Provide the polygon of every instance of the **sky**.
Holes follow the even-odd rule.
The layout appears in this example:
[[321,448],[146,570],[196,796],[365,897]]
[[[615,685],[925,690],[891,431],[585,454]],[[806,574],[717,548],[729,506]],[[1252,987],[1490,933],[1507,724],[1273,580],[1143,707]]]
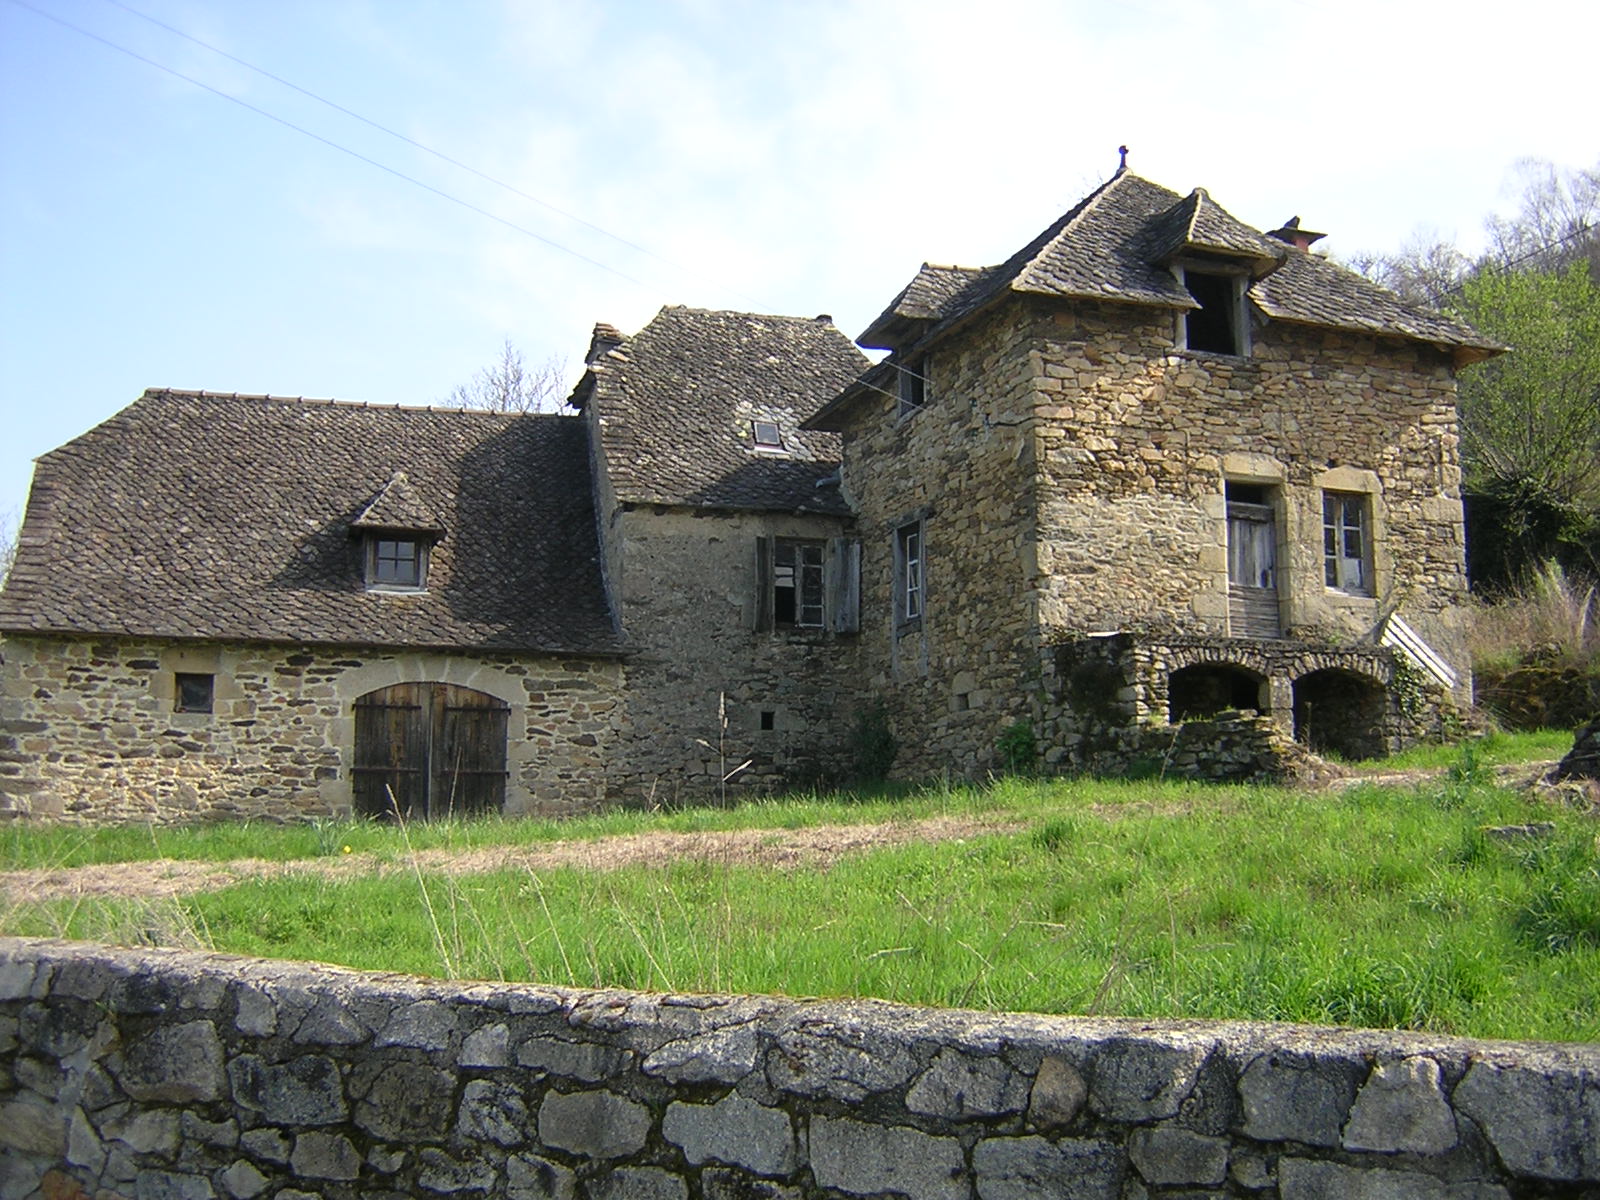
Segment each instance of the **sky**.
[[1569,0],[1329,0],[805,0],[0,0],[0,520],[22,511],[34,459],[104,420],[154,386],[410,404],[442,403],[511,341],[531,364],[557,359],[575,379],[595,321],[635,332],[665,303],[833,318],[852,337],[863,329],[925,261],[981,266],[1002,260],[1113,172],[1125,143],[1131,169],[1180,193],[1200,185],[1235,216],[1263,230],[1297,214],[1335,257],[1392,250],[1429,233],[1478,248],[1486,215],[1516,207],[1515,163],[1531,156],[1576,169],[1600,162],[1591,53],[1600,36],[1600,6]]

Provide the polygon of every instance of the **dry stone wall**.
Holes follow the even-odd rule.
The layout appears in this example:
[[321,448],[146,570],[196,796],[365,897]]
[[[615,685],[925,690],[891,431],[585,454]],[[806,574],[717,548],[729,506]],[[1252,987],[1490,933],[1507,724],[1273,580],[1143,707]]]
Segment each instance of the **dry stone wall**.
[[[1258,330],[1249,358],[1175,351],[1172,315],[1110,305],[1036,314],[1033,326],[1041,369],[1035,424],[1041,488],[1042,624],[1053,636],[1116,628],[1227,635],[1226,479],[1265,487],[1278,516],[1279,574],[1285,631],[1291,636],[1347,642],[1370,638],[1383,615],[1397,608],[1467,680],[1468,664],[1462,641],[1466,589],[1454,377],[1446,356],[1426,348],[1274,323]],[[1375,595],[1346,595],[1324,585],[1322,495],[1324,490],[1367,495]]]
[[443,1196],[544,1200],[846,1200],[852,1198],[1147,1200],[1225,1196],[1278,1200],[1495,1200],[1594,1196],[1600,1188],[1600,1048],[1473,1041],[1421,1035],[1240,1023],[1098,1020],[915,1009],[884,1004],[436,983],[294,964],[0,939],[0,1200],[137,1197],[143,1200]]
[[[304,819],[350,813],[354,699],[378,688],[401,682],[438,681],[493,694],[509,706],[507,812],[576,812],[605,800],[605,759],[620,721],[621,666],[610,660],[525,656],[448,654],[318,646],[287,647],[117,639],[11,638],[0,644],[0,816],[24,815],[83,821],[189,821],[228,818]],[[180,672],[214,676],[213,712],[175,712],[175,675]]]
[[[940,344],[926,370],[930,380],[926,407],[901,415],[896,397],[884,395],[863,403],[845,435],[843,479],[847,497],[858,513],[863,544],[862,681],[870,693],[884,699],[899,746],[896,775],[922,778],[948,769],[974,776],[996,765],[995,742],[1008,725],[1033,714],[1038,667],[1034,643],[1036,590],[1040,586],[1035,537],[1032,443],[1027,432],[1035,392],[1027,332],[1004,315],[984,318]],[[897,528],[921,520],[925,557],[925,605],[921,619],[903,623],[897,613],[895,547]]]

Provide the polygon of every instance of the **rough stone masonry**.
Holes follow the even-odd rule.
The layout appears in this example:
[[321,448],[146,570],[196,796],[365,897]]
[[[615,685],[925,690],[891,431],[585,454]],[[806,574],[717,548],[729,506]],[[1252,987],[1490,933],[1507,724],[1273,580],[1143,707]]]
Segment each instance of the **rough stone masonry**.
[[308,965],[0,938],[0,1200],[134,1197],[143,1200],[438,1196],[581,1200],[811,1200],[871,1197],[940,1200],[1118,1200],[1218,1196],[1294,1199],[1502,1200],[1600,1196],[1600,1046],[1484,1042],[1423,1035],[1232,1022],[1107,1020],[918,1009],[867,1001],[832,1002],[433,982]]

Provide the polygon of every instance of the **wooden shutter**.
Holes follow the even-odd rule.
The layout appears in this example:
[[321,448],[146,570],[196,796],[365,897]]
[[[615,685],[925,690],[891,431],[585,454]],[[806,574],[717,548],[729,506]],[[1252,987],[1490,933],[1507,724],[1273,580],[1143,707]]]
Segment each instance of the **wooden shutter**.
[[773,548],[772,539],[767,537],[756,537],[755,545],[754,593],[752,607],[752,628],[757,631],[771,631],[774,627],[773,600]]
[[839,633],[854,633],[860,630],[860,561],[861,545],[859,539],[839,537],[829,540],[826,568],[827,603],[829,628]]

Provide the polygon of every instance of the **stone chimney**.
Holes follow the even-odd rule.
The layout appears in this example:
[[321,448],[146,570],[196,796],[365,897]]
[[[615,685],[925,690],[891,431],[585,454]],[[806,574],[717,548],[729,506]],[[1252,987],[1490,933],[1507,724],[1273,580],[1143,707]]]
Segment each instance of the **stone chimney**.
[[611,324],[600,322],[594,325],[590,344],[585,359],[586,365],[592,364],[601,357],[620,346],[624,339],[620,332]]
[[1303,252],[1308,251],[1312,244],[1326,236],[1325,234],[1304,230],[1300,227],[1300,219],[1297,215],[1286,221],[1282,227],[1269,232],[1269,236],[1286,243]]

